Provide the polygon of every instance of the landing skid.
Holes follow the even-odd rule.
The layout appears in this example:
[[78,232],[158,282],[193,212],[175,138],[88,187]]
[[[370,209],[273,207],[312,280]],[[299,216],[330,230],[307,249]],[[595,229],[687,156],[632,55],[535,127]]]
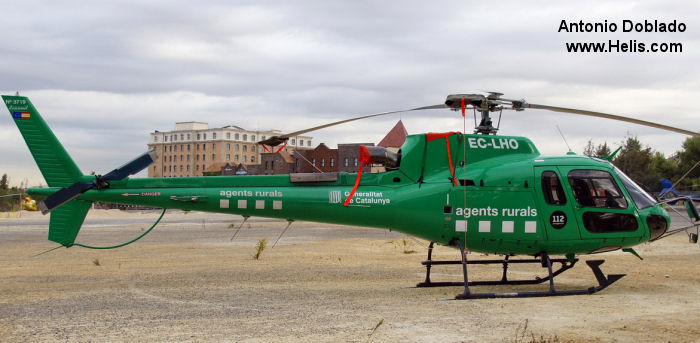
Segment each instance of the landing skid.
[[[520,297],[537,297],[592,294],[601,290],[623,277],[626,274],[612,274],[606,277],[599,267],[605,260],[590,260],[585,262],[592,270],[597,280],[600,285],[584,289],[557,291],[554,286],[553,278],[573,267],[578,259],[571,261],[567,259],[552,259],[545,253],[538,255],[536,259],[516,260],[510,260],[508,255],[502,260],[478,260],[468,261],[463,247],[459,243],[455,243],[460,249],[462,259],[458,261],[432,261],[433,242],[431,242],[428,251],[428,259],[421,263],[426,266],[426,280],[416,285],[420,287],[465,286],[465,291],[454,298],[459,299],[501,298]],[[473,293],[469,290],[469,286],[491,285],[521,285],[538,284],[549,281],[549,291],[493,293]],[[468,281],[467,267],[471,264],[502,264],[503,272],[501,280],[483,281]],[[509,264],[525,264],[536,263],[547,269],[547,276],[532,279],[508,280],[507,273]],[[453,265],[460,263],[463,267],[464,281],[458,282],[433,282],[430,278],[431,269],[433,265]],[[559,268],[553,271],[552,264],[559,264]]]

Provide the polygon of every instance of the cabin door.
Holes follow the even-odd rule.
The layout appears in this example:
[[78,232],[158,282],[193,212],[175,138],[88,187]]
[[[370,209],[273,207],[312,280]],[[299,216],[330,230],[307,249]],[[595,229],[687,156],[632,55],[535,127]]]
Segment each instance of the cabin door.
[[539,207],[539,216],[543,219],[547,234],[549,240],[577,240],[581,239],[581,235],[575,215],[573,202],[568,195],[562,173],[556,166],[539,166],[534,168],[535,172],[535,184],[536,196]]

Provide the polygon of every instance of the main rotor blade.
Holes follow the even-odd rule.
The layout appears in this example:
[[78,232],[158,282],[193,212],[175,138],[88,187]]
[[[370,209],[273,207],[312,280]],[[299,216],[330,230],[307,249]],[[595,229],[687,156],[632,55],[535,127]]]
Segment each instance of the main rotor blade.
[[102,180],[119,180],[123,179],[128,176],[135,174],[146,168],[156,160],[157,158],[155,151],[155,149],[152,149],[139,156],[133,160],[114,170],[105,175],[100,178]]
[[559,107],[526,103],[524,108],[542,109],[557,112],[577,114],[623,121],[670,131],[689,135],[695,137],[700,136],[700,133],[651,122],[627,117],[591,111]]
[[274,136],[262,141],[257,143],[271,146],[275,146],[281,144],[289,138],[317,130],[334,126],[350,122],[368,118],[404,112],[433,109],[439,109],[448,108],[443,103],[438,105],[433,105],[404,110],[390,111],[361,116],[343,120],[322,125],[277,136]]

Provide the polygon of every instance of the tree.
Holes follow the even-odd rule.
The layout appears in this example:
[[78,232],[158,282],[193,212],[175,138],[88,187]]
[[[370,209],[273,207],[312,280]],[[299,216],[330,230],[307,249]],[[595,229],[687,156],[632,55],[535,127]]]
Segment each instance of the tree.
[[[651,180],[655,180],[668,179],[673,181],[678,178],[678,163],[673,159],[667,159],[663,154],[659,152],[655,152],[652,158],[651,165],[651,175],[647,178]],[[650,190],[656,192],[661,191],[662,188],[660,182],[655,183],[657,184],[652,184],[646,185]]]
[[612,153],[611,150],[607,144],[607,142],[604,142],[602,145],[598,145],[595,151],[595,155],[599,157],[604,157],[608,156]]
[[606,141],[602,144],[595,146],[591,139],[589,140],[586,146],[583,151],[583,155],[591,157],[605,157],[610,155],[611,153],[610,149]]
[[0,189],[3,190],[7,190],[9,187],[8,183],[8,179],[7,174],[3,174],[1,178],[0,179]]
[[652,153],[649,147],[643,148],[641,143],[637,137],[629,137],[623,142],[623,146],[620,152],[613,161],[615,165],[636,182],[647,187],[652,187],[659,182],[658,177],[655,177],[652,172]]
[[593,143],[592,140],[589,140],[586,146],[583,151],[583,155],[591,157],[596,157],[595,152],[595,148]]
[[687,187],[697,186],[700,182],[700,165],[692,169],[699,160],[700,162],[700,137],[696,137],[692,138],[689,138],[685,140],[682,146],[683,150],[678,153],[680,161],[678,165],[678,179],[685,173],[689,172],[685,179],[681,180],[680,186]]

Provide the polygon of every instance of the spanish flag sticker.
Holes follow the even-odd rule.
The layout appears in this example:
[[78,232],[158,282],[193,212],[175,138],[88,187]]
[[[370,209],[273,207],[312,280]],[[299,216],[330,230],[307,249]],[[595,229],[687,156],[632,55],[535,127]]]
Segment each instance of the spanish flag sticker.
[[30,112],[13,112],[13,118],[16,119],[30,119]]

